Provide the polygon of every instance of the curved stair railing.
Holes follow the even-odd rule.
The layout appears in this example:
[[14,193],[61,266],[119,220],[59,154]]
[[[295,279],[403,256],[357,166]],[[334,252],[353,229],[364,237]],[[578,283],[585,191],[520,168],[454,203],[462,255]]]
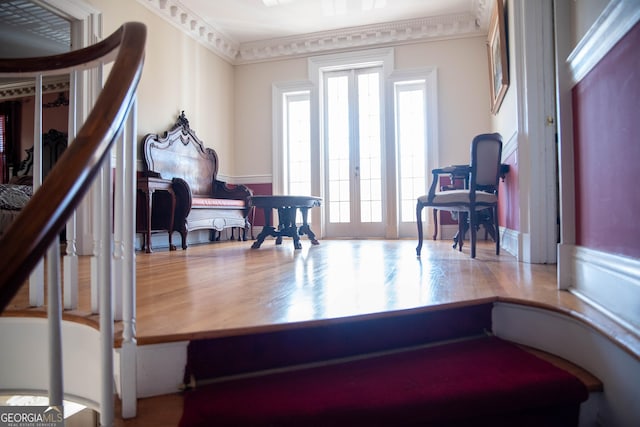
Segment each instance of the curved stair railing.
[[[47,289],[47,329],[49,352],[48,384],[49,406],[61,406],[65,393],[63,388],[62,323],[62,289],[59,235],[89,191],[97,186],[102,190],[92,207],[100,219],[93,232],[105,250],[97,262],[99,312],[101,381],[98,407],[101,425],[112,425],[114,420],[114,310],[114,285],[122,286],[122,325],[122,342],[120,350],[119,378],[126,372],[134,391],[122,384],[122,410],[125,417],[135,416],[135,256],[133,243],[135,231],[136,90],[142,74],[147,27],[140,23],[125,23],[109,37],[91,46],[64,54],[38,58],[0,59],[0,77],[34,78],[37,104],[40,95],[40,114],[42,109],[41,94],[43,77],[69,73],[71,98],[76,95],[74,85],[78,74],[94,69],[100,82],[104,66],[109,65],[109,74],[93,106],[77,132],[69,132],[69,146],[42,183],[34,173],[34,195],[0,240],[0,315],[39,265],[46,265],[46,276],[38,286]],[[65,283],[64,297],[78,292]],[[75,113],[72,99],[69,111],[71,115]]]

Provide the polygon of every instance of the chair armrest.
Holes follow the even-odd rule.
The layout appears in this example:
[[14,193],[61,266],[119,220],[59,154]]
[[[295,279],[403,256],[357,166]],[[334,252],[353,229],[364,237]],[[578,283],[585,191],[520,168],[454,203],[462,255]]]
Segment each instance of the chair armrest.
[[172,184],[173,190],[176,197],[176,207],[174,215],[174,229],[177,231],[182,231],[186,230],[186,219],[190,212],[192,205],[192,192],[188,183],[184,179],[178,178],[172,178]]
[[435,174],[441,175],[439,174],[449,174],[454,173],[455,169],[455,167],[453,166],[447,166],[449,167],[437,168],[432,170],[432,172],[435,176]]
[[214,185],[212,197],[216,198],[225,199],[243,200],[245,203],[245,216],[247,216],[250,210],[250,199],[253,195],[253,191],[246,186],[241,184],[237,185],[231,185],[223,181],[214,180]]
[[161,178],[161,174],[158,172],[149,170],[145,170],[142,172],[142,176],[145,177],[150,177]]
[[430,188],[428,194],[427,199],[430,204],[433,200],[435,196],[439,179],[439,175],[451,173],[445,170],[447,168],[439,168],[437,169],[433,169],[432,172],[432,180]]

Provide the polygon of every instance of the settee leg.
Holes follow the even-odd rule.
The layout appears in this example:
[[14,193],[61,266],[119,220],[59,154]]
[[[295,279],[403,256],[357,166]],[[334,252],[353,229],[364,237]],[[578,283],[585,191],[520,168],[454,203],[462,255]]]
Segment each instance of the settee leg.
[[185,231],[180,231],[182,247],[183,251],[187,249],[187,232]]

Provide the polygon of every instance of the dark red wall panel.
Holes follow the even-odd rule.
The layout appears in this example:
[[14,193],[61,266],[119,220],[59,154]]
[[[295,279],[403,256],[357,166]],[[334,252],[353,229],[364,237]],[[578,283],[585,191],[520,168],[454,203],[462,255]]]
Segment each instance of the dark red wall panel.
[[[254,195],[272,195],[272,183],[256,183],[252,184],[244,184],[252,190]],[[249,219],[252,223],[252,225],[259,226],[264,226],[265,224],[264,214],[262,209],[255,209],[255,218],[250,217]]]
[[519,217],[520,217],[519,206],[519,190],[518,165],[516,161],[517,151],[515,151],[502,161],[510,167],[509,172],[505,177],[504,182],[500,181],[499,192],[498,215],[500,226],[512,230],[520,230]]
[[640,24],[636,24],[592,70],[573,88],[574,140],[576,184],[575,194],[576,208],[576,243],[581,246],[603,251],[640,258],[640,226],[637,221],[640,210],[640,190],[637,186],[640,170]]

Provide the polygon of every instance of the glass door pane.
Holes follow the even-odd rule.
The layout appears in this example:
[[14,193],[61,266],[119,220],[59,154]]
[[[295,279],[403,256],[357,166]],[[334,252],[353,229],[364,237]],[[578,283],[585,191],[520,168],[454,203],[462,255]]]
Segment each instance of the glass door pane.
[[[428,191],[427,182],[430,177],[430,172],[427,168],[427,160],[426,93],[426,86],[424,80],[400,82],[395,84],[396,136],[398,150],[399,200],[400,236],[413,236],[415,232],[416,199]],[[430,222],[426,215],[429,210],[423,210],[423,220]]]
[[378,72],[358,74],[358,112],[359,124],[358,129],[359,155],[359,162],[356,173],[360,183],[360,221],[368,223],[382,221],[382,216],[381,135],[380,98],[380,76]]
[[383,215],[382,166],[382,129],[381,72],[379,68],[369,68],[330,72],[325,77],[325,108],[326,192],[327,220],[326,229],[328,237],[382,237],[384,233]]
[[350,141],[348,75],[334,75],[327,79],[327,94],[326,98],[327,112],[327,154],[328,162],[327,167],[328,185],[328,195],[329,223],[349,223],[351,219],[350,208],[351,195],[350,168]]
[[424,108],[424,90],[406,87],[398,92],[397,103],[398,114],[397,119],[397,129],[400,158],[401,194],[401,222],[415,222],[415,206],[417,197],[425,194],[425,143]]
[[286,194],[295,195],[311,195],[311,158],[310,135],[310,99],[308,91],[303,93],[286,94],[284,103],[285,119],[284,133],[287,161],[286,190]]

